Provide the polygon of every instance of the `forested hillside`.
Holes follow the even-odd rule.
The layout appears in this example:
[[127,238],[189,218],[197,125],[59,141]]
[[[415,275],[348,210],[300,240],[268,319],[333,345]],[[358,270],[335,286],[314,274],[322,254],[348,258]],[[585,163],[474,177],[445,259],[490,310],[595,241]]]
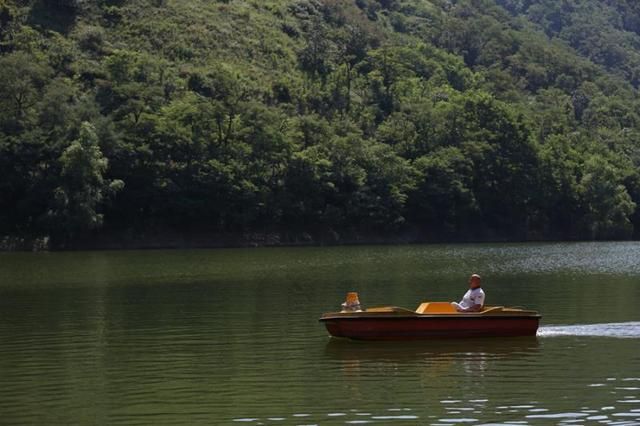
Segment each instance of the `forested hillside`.
[[346,236],[409,236],[411,240],[542,239],[630,239],[640,227],[640,100],[640,2],[623,0],[0,0],[0,235],[15,238],[51,237],[52,247],[66,247],[107,234],[135,238],[171,232],[235,235],[278,234],[281,242],[343,240]]

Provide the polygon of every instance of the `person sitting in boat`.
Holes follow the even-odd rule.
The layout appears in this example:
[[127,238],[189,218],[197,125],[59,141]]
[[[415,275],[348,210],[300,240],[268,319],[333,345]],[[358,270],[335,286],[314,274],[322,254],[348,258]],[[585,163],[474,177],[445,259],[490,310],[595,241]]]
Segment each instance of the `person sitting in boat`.
[[462,299],[459,303],[455,302],[451,302],[458,312],[477,312],[481,311],[484,305],[485,298],[485,294],[481,287],[481,277],[477,274],[472,274],[469,280],[470,289],[465,293]]
[[362,310],[360,302],[358,296],[358,292],[348,292],[346,300],[342,305],[342,312],[361,312]]

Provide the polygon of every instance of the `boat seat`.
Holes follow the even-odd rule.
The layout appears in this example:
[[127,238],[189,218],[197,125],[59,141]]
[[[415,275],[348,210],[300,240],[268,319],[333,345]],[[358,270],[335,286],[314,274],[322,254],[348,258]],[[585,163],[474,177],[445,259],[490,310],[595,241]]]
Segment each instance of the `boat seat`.
[[419,314],[435,314],[452,313],[456,313],[455,308],[448,302],[424,302],[417,308],[415,312]]
[[498,313],[503,311],[505,307],[501,306],[485,306],[481,312],[480,310],[480,314],[493,313]]
[[382,307],[377,307],[369,308],[364,312],[377,313],[395,313],[404,314],[409,313],[413,314],[414,312],[407,309],[394,306],[386,306]]

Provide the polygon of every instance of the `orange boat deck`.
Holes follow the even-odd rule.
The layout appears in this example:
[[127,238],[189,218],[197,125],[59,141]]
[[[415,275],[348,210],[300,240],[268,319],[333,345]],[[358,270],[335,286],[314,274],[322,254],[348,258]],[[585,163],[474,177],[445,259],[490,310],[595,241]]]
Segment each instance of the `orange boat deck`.
[[465,313],[457,312],[449,302],[424,302],[415,311],[393,306],[372,308],[357,312],[336,312],[323,314],[320,319],[332,336],[366,340],[398,340],[452,337],[525,336],[536,335],[541,316],[535,311],[497,306],[487,306],[481,312]]

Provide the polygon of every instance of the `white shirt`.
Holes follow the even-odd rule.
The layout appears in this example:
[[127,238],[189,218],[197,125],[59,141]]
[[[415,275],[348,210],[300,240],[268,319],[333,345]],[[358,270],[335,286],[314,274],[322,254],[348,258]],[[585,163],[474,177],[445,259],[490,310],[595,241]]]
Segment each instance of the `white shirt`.
[[476,288],[474,289],[470,289],[464,294],[463,298],[459,304],[463,309],[468,309],[475,305],[484,306],[485,294],[482,288]]

